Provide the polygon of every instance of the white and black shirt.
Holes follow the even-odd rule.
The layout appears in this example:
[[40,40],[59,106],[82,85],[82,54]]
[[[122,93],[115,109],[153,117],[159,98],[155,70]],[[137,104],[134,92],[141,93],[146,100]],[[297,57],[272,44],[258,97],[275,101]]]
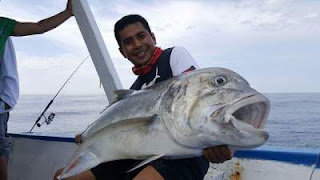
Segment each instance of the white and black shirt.
[[181,47],[176,47],[172,48],[169,48],[164,50],[159,58],[160,58],[149,73],[145,75],[141,76],[138,76],[137,80],[134,82],[130,89],[140,90],[151,86],[155,84],[168,79],[174,76],[176,76],[190,69],[190,68],[197,69],[199,68],[196,62],[190,54],[185,48]]

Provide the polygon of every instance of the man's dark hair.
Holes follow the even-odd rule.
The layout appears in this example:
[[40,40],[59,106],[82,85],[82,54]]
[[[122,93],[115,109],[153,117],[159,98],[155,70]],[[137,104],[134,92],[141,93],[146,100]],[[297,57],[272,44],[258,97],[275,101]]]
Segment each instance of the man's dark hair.
[[121,47],[120,37],[119,32],[125,28],[127,26],[135,23],[140,22],[146,30],[148,30],[151,35],[151,31],[148,23],[145,18],[142,17],[142,16],[135,14],[131,14],[133,15],[129,15],[125,16],[116,22],[114,29],[114,31],[115,37],[118,43],[119,47]]

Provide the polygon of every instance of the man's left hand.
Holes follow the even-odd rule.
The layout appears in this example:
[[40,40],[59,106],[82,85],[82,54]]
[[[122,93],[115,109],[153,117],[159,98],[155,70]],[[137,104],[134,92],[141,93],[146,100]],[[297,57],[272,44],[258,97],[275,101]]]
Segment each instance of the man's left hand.
[[203,152],[204,157],[210,162],[213,163],[222,163],[226,161],[231,159],[233,156],[233,152],[225,145],[220,145],[222,146],[217,146],[204,149]]

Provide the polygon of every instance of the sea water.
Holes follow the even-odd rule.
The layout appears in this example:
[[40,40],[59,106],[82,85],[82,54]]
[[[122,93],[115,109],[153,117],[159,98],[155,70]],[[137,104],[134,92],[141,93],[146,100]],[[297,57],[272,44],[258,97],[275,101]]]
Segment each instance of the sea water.
[[[287,147],[296,147],[318,149],[320,148],[320,93],[267,93],[266,96],[271,100],[271,111],[265,129],[271,135],[266,145],[270,146]],[[51,106],[46,113],[46,119],[51,113],[55,113],[55,117],[52,122],[48,125],[44,122],[45,118],[43,117],[40,122],[43,123],[40,128],[36,126],[32,131],[38,134],[62,136],[72,137],[76,134],[81,132],[97,118],[99,113],[109,104],[105,95],[61,95],[56,98]],[[18,104],[10,116],[8,131],[11,133],[16,133],[29,132],[31,128],[34,124],[38,117],[55,95],[21,95]]]

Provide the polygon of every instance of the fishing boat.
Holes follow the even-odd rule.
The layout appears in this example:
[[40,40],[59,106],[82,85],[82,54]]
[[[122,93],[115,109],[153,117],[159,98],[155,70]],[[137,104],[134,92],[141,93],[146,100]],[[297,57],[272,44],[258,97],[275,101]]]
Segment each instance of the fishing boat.
[[[271,147],[264,146],[259,148],[251,150],[241,150],[236,152],[233,159],[221,164],[212,164],[204,180],[275,180],[320,180],[320,159],[319,161],[320,152],[316,150],[304,149],[295,149]],[[43,180],[52,179],[56,170],[66,165],[77,148],[74,138],[56,134],[52,135],[46,134],[47,135],[32,133],[23,133],[19,134],[11,134],[13,144],[13,148],[9,164],[9,180]],[[86,0],[78,0],[73,3],[75,17],[101,81],[107,97],[110,103],[114,97],[113,91],[117,89],[122,89],[121,84],[96,23],[92,13]]]

